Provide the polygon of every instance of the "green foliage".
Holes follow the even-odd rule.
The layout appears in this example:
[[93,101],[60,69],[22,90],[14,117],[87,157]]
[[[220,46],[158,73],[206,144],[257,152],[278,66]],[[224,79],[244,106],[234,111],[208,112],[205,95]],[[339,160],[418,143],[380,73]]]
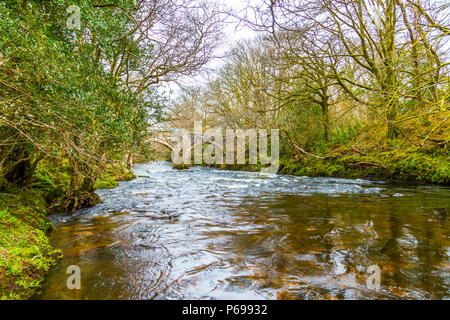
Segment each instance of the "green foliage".
[[61,161],[56,165],[52,162],[46,161],[42,161],[38,166],[34,175],[33,188],[37,189],[42,191],[48,204],[50,205],[65,194],[70,184],[71,177],[70,174],[70,166],[67,161]]
[[[0,53],[0,96],[8,98],[0,99],[0,140],[8,147],[0,147],[0,160],[4,159],[3,166],[0,170],[0,177],[5,176],[11,182],[22,185],[30,181],[34,171],[33,161],[39,161],[42,157],[57,164],[66,160],[71,168],[71,183],[67,192],[69,197],[80,192],[89,191],[92,184],[85,177],[95,181],[107,163],[115,162],[128,152],[138,149],[145,136],[150,116],[157,118],[160,100],[153,89],[138,94],[123,85],[123,80],[106,68],[102,61],[114,59],[122,52],[132,52],[135,60],[128,60],[128,68],[139,70],[138,57],[151,54],[151,44],[135,42],[131,36],[125,36],[131,27],[129,14],[113,6],[101,9],[93,7],[91,1],[59,1],[51,2],[31,1],[20,1],[7,5],[0,5]],[[77,5],[81,8],[82,30],[70,30],[65,26],[69,15],[66,11],[69,5]],[[54,189],[49,173],[38,172],[37,179],[40,187]],[[124,8],[133,9],[133,1],[114,1]]]
[[288,131],[291,137],[301,145],[302,145],[309,150],[315,150],[323,141],[323,116],[319,106],[312,103],[304,103],[298,102],[296,105],[285,110],[280,117],[279,121],[283,126],[284,122],[288,124]]
[[330,142],[334,145],[338,146],[339,145],[345,145],[351,143],[357,135],[360,129],[361,129],[361,125],[359,123],[357,124],[351,124],[351,123],[344,126],[339,127],[332,131],[332,133],[330,137]]
[[[119,173],[110,168],[121,168],[120,163],[124,155],[140,148],[145,136],[150,117],[157,119],[160,115],[161,100],[154,89],[148,89],[138,94],[124,84],[124,79],[105,66],[107,61],[112,61],[125,52],[131,53],[126,64],[130,71],[140,72],[139,59],[152,54],[152,43],[138,43],[129,32],[132,27],[131,18],[125,10],[133,10],[134,0],[113,0],[109,4],[118,4],[122,9],[114,6],[97,9],[87,0],[26,1],[0,2],[0,194],[0,201],[0,298],[5,299],[28,298],[41,281],[46,272],[61,254],[52,248],[45,233],[52,227],[45,215],[50,210],[72,210],[98,203],[99,197],[94,193],[95,187],[114,187],[121,174],[125,180],[133,177],[129,173],[118,169]],[[71,4],[81,7],[81,30],[69,30],[66,25],[69,15],[66,10]]]

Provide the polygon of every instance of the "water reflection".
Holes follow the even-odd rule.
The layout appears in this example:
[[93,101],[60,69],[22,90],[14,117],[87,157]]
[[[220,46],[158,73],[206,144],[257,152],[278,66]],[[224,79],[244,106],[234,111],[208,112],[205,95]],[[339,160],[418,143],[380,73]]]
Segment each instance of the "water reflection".
[[[41,291],[35,298],[44,299],[346,299],[391,298],[433,299],[449,298],[449,189],[440,187],[399,185],[359,180],[281,176],[198,168],[187,171],[173,171],[166,162],[136,166],[137,180],[121,183],[117,189],[99,192],[105,202],[96,207],[78,212],[75,218],[53,216],[56,225],[51,237],[54,244],[64,250],[65,258],[49,275]],[[82,290],[66,290],[66,268],[70,265],[80,265],[82,273]],[[381,270],[381,289],[369,290],[366,285],[367,267],[377,265]]]

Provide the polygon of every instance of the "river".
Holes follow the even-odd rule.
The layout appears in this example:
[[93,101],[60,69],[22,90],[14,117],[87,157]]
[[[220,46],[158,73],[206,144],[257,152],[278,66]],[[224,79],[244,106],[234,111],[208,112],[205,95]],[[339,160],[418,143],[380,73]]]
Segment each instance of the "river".
[[[200,167],[181,171],[173,170],[167,161],[135,165],[136,180],[121,183],[116,189],[97,191],[104,202],[95,207],[78,211],[74,216],[58,215],[50,216],[55,228],[51,233],[52,244],[64,252],[64,259],[51,270],[35,299],[437,299],[450,298],[450,225],[449,220],[450,188],[416,184],[395,184],[391,182],[326,178],[314,178],[231,171]],[[81,271],[81,290],[68,290],[66,283],[68,277],[67,268],[72,265],[79,266]],[[379,287],[374,277],[379,270]]]

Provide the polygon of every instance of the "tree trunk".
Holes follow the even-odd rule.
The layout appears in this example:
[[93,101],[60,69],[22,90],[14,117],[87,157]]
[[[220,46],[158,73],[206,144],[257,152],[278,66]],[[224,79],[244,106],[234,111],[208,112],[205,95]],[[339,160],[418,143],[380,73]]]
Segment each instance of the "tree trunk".
[[25,180],[24,178],[26,188],[29,189],[32,187],[33,177],[39,163],[44,157],[44,153],[41,152],[36,158],[31,165],[25,176]]
[[27,148],[27,145],[21,145],[17,147],[16,146],[14,151],[8,156],[7,162],[11,163],[11,167],[5,177],[10,183],[17,185],[23,185],[26,181],[30,174],[29,171],[31,170],[32,166],[31,160],[32,156],[32,152]]
[[383,39],[385,51],[384,64],[383,69],[385,70],[383,74],[384,74],[382,87],[384,98],[383,100],[384,106],[387,110],[386,116],[388,125],[387,139],[395,139],[398,135],[398,131],[396,127],[395,122],[397,116],[398,102],[397,83],[396,74],[394,66],[395,62],[395,41],[396,11],[395,1],[392,0],[388,2],[386,10],[386,22]]
[[325,88],[322,97],[321,105],[323,118],[323,125],[324,135],[323,137],[325,142],[329,142],[329,102],[329,98],[327,94],[327,88]]
[[133,165],[133,160],[132,153],[130,152],[127,157],[127,167],[128,169],[132,169]]

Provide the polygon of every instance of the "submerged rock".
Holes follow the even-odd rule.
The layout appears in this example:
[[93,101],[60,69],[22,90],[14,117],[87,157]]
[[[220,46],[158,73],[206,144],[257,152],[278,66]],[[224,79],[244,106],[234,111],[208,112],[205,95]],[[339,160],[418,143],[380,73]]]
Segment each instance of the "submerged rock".
[[193,165],[187,164],[176,164],[172,163],[172,168],[175,170],[187,170]]

